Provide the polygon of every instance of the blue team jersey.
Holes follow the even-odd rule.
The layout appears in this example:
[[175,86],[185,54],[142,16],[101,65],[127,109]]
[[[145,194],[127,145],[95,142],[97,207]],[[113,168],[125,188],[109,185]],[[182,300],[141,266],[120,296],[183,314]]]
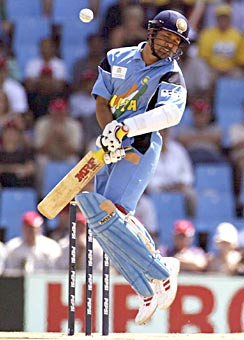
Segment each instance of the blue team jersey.
[[[142,42],[137,46],[114,49],[109,51],[99,67],[99,75],[94,85],[92,93],[94,97],[100,96],[108,100],[110,105],[113,118],[120,122],[127,118],[140,114],[167,103],[174,103],[183,115],[186,102],[186,92],[185,83],[180,69],[177,62],[169,58],[158,61],[152,65],[146,66],[141,55],[141,50],[146,42]],[[97,174],[95,182],[95,190],[116,204],[123,207],[127,211],[134,211],[138,201],[148,184],[155,171],[161,151],[162,139],[158,131],[152,133],[129,138],[125,137],[123,140],[123,147],[133,146],[132,151],[138,154],[140,160],[138,164],[123,159],[115,164],[111,164],[105,167]]]
[[173,103],[177,105],[183,115],[186,103],[186,88],[182,73],[176,61],[169,58],[158,61],[152,65],[146,66],[141,55],[141,50],[146,42],[142,42],[138,46],[113,49],[108,52],[106,57],[99,67],[99,75],[94,85],[92,93],[95,97],[98,95],[105,98],[109,101],[113,117],[120,122],[127,118],[143,113],[149,110],[167,103]]

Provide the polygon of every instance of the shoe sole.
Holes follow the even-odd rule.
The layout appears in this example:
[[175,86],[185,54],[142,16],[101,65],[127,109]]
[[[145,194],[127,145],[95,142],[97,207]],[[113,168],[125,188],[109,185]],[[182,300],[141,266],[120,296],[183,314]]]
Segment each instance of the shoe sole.
[[142,320],[140,320],[140,322],[135,321],[137,325],[143,325],[147,323],[152,317],[156,310],[158,306],[156,304],[155,309],[151,312],[152,313],[148,315],[147,318],[146,318]]

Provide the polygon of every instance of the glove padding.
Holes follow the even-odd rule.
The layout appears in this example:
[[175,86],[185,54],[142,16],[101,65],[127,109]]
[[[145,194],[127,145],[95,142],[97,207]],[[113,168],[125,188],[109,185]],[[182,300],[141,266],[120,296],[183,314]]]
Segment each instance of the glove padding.
[[107,164],[115,163],[119,161],[123,158],[125,157],[125,150],[124,148],[120,148],[118,149],[113,152],[109,152],[104,154],[104,162]]
[[122,127],[122,124],[117,122],[118,121],[114,120],[112,121],[106,125],[102,133],[98,138],[96,142],[96,146],[102,147],[105,152],[114,152],[118,149],[120,149],[122,145],[122,141],[119,140],[116,135],[117,131]]

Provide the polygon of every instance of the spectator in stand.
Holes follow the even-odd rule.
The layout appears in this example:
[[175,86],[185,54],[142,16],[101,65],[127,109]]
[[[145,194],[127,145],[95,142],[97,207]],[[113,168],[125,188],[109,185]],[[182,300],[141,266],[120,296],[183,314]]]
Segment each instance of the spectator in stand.
[[241,259],[238,265],[237,271],[237,275],[242,275],[243,277],[244,273],[244,248],[241,248],[240,251],[241,255]]
[[194,181],[194,175],[191,161],[187,152],[184,147],[178,142],[172,139],[169,134],[169,129],[165,129],[160,131],[164,141],[157,168],[153,177],[149,183],[147,190],[148,193],[155,192],[160,192],[164,191],[173,192],[180,192],[184,195],[186,204],[186,214],[191,217],[195,215],[196,201],[196,193],[193,185]]
[[57,221],[56,225],[53,230],[50,231],[49,229],[47,232],[47,236],[59,242],[59,241],[67,236],[69,232],[69,225],[70,221],[69,210],[69,205],[68,205],[58,214],[57,219]]
[[244,226],[239,232],[238,236],[239,242],[239,250],[241,254],[241,259],[239,263],[237,271],[239,275],[244,275]]
[[[243,33],[244,33],[244,2],[241,0],[225,0],[224,3],[225,4],[229,5],[231,8],[231,22],[234,27]],[[216,0],[214,1],[209,1],[205,10],[204,16],[203,27],[211,27],[215,25],[216,25],[216,20],[215,11],[219,4],[223,3],[223,0]]]
[[242,105],[243,115],[243,121],[239,123],[231,124],[229,131],[230,141],[229,152],[229,156],[232,163],[233,169],[233,186],[234,190],[235,202],[236,212],[238,217],[242,217],[244,212],[243,209],[243,202],[241,202],[241,189],[244,184],[243,177],[242,179],[242,174],[244,170],[244,101]]
[[223,75],[228,76],[239,76],[243,74],[241,68],[244,63],[244,47],[242,33],[234,27],[231,22],[231,7],[227,5],[220,5],[216,7],[215,12],[217,23],[213,27],[204,29],[200,32],[198,42],[200,57],[204,59],[211,68],[211,72],[213,77],[213,84],[218,78],[218,77]]
[[82,126],[78,121],[70,117],[68,102],[65,98],[60,97],[52,100],[49,105],[48,114],[38,119],[35,126],[35,145],[38,155],[43,156],[49,160],[60,160],[77,161],[80,155],[82,146],[83,138]]
[[36,165],[34,155],[34,150],[25,144],[25,137],[24,133],[14,121],[13,122],[9,121],[4,127],[2,133],[0,147],[0,182],[2,187],[35,187],[36,184],[35,179],[36,169]]
[[[32,114],[28,109],[26,92],[23,86],[19,82],[8,77],[3,83],[3,86],[0,87],[0,135],[4,125],[9,122],[14,123],[21,131],[22,129],[25,134],[26,143],[29,139],[29,144],[32,145],[27,129],[28,122],[32,116]],[[5,62],[8,63],[9,59],[1,58],[1,51],[0,52],[0,79],[3,79],[5,71],[7,74],[9,69],[9,64],[5,65]],[[1,50],[1,44],[0,49]],[[2,72],[1,70],[2,66]]]
[[6,46],[6,45],[2,39],[0,37],[0,56],[1,58],[5,58],[7,61],[8,74],[10,78],[14,79],[18,81],[19,81],[20,75],[18,64],[15,54],[12,50],[11,46]]
[[187,220],[178,220],[174,223],[173,236],[173,248],[165,248],[160,249],[162,253],[166,254],[162,256],[172,256],[176,258],[180,261],[181,272],[203,272],[207,268],[208,260],[207,254],[202,248],[193,245],[194,236],[195,234],[195,230],[194,226],[191,221]]
[[51,38],[45,38],[40,40],[40,56],[34,59],[30,59],[27,63],[25,73],[25,87],[27,91],[29,103],[30,107],[34,114],[35,118],[45,115],[50,101],[54,97],[59,96],[64,94],[66,90],[66,66],[63,60],[56,56],[55,44]]
[[21,114],[15,113],[10,111],[9,102],[8,98],[6,94],[3,90],[0,90],[0,134],[1,134],[4,127],[4,126],[10,122],[12,123],[14,122],[16,126],[23,130],[25,128],[24,115],[19,115]]
[[197,0],[189,1],[187,0],[183,2],[189,2],[191,7],[188,18],[190,25],[190,40],[196,41],[199,33],[202,29],[203,20],[205,11],[208,4],[208,0],[207,1]]
[[12,21],[7,17],[5,0],[1,0],[0,5],[0,38],[4,44],[4,45],[6,49],[11,49],[13,35],[14,33],[14,25]]
[[[77,224],[76,225],[76,269],[85,271],[86,267],[86,219],[81,212],[77,212],[76,219]],[[69,266],[69,235],[67,235],[59,241],[61,248],[61,254],[57,261],[56,265],[56,269],[67,270]],[[93,270],[99,273],[102,273],[102,264],[103,254],[102,249],[96,240],[94,238],[93,243]]]
[[28,103],[27,98],[26,91],[23,85],[19,82],[9,77],[7,59],[3,57],[0,57],[0,89],[4,91],[6,94],[8,98],[9,104],[9,110],[12,112],[22,114],[27,112],[28,110]]
[[[152,17],[153,17],[158,13],[163,10],[170,10],[171,8],[172,3],[176,2],[175,1],[165,0],[140,0],[138,1],[142,8],[143,8],[145,17],[145,23]],[[181,10],[179,9],[178,9],[176,10]]]
[[42,14],[47,17],[50,18],[52,17],[53,11],[53,0],[42,0]]
[[208,266],[206,271],[210,272],[229,275],[234,275],[238,273],[238,270],[241,259],[241,254],[238,249],[238,232],[235,226],[231,223],[223,222],[218,225],[216,229],[215,234],[213,238],[216,249],[215,253],[210,254]]
[[123,10],[127,8],[130,4],[133,4],[137,2],[134,0],[118,0],[116,3],[111,5],[107,10],[107,12],[104,17],[105,18],[101,25],[101,29],[102,35],[105,40],[105,49],[106,51],[109,47],[109,35],[112,30],[117,26],[118,26],[122,24],[122,14]]
[[3,90],[0,90],[0,128],[2,132],[2,130],[4,125],[11,120],[12,116],[11,112],[9,110],[9,103],[8,98],[6,94]]
[[26,73],[25,78],[26,76],[25,82],[27,89],[34,87],[37,80],[43,68],[48,67],[53,73],[54,78],[53,83],[57,90],[63,89],[64,83],[66,80],[66,67],[64,61],[56,56],[55,46],[51,38],[42,38],[39,45],[40,53],[39,57],[29,60],[26,66]]
[[194,164],[198,163],[217,162],[223,162],[227,159],[223,156],[222,147],[222,133],[221,129],[218,124],[214,121],[214,117],[211,106],[210,102],[206,99],[195,99],[190,105],[192,116],[192,124],[188,126],[184,126],[177,130],[177,135],[176,139],[186,148],[193,163]]
[[48,111],[48,114],[37,119],[34,129],[34,137],[36,154],[36,158],[39,170],[38,189],[41,190],[43,169],[49,160],[58,161],[78,162],[79,158],[83,151],[84,139],[83,128],[80,122],[70,116],[68,101],[64,98],[59,97],[51,100]]
[[4,271],[5,266],[6,252],[5,244],[1,242],[0,243],[0,277]]
[[174,10],[178,11],[182,13],[183,13],[188,19],[194,6],[197,1],[198,0],[139,0],[139,2],[143,8],[146,14],[146,19],[150,18],[154,16],[159,12],[163,10]]
[[204,98],[207,97],[211,97],[213,93],[212,88],[211,81],[212,83],[212,78],[209,65],[201,58],[199,57],[198,52],[198,47],[196,41],[191,41],[191,44],[183,54],[179,60],[179,64],[182,70],[186,84],[188,99],[188,104],[195,100],[195,99],[200,97]]
[[93,11],[95,16],[97,16],[99,13],[100,6],[102,6],[101,1],[99,0],[89,0],[89,8]]
[[28,145],[31,149],[33,145],[32,134],[32,114],[29,110],[27,113],[20,114],[15,112],[11,112],[8,97],[4,91],[0,89],[0,137],[5,126],[9,123],[13,124],[23,132],[23,140],[25,143],[27,147]]
[[42,234],[43,219],[36,211],[27,211],[22,215],[23,233],[20,237],[16,237],[10,240],[6,244],[7,253],[5,269],[6,274],[18,271],[21,273],[36,273],[42,271],[52,271],[55,267],[56,260],[61,255],[61,249],[58,243]]
[[79,89],[70,95],[69,102],[70,106],[70,110],[71,116],[81,122],[84,132],[84,138],[85,148],[87,148],[91,140],[98,137],[97,136],[102,132],[97,122],[96,115],[96,103],[95,98],[91,96],[91,92],[95,81],[97,77],[97,72],[92,69],[85,69],[81,74]]
[[122,20],[121,24],[112,29],[109,35],[109,48],[117,48],[123,46],[131,46],[138,45],[142,41],[146,40],[147,36],[147,31],[144,26],[144,12],[140,5],[131,5],[123,9],[122,16]]
[[72,90],[76,91],[80,89],[81,81],[82,75],[83,77],[84,72],[92,70],[94,72],[98,75],[97,67],[100,63],[104,56],[105,50],[104,45],[104,41],[103,37],[96,34],[93,34],[88,36],[86,43],[87,43],[88,52],[86,56],[86,57],[79,59],[76,60],[73,67]]

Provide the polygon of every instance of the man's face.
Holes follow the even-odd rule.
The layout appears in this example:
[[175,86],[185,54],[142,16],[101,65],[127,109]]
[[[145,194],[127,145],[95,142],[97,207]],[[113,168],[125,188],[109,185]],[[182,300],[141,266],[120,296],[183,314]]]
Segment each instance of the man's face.
[[52,42],[48,39],[44,40],[41,43],[40,50],[41,48],[41,53],[43,56],[44,57],[52,57],[54,54],[54,47]]
[[193,240],[192,237],[186,236],[185,234],[181,233],[179,234],[175,234],[174,237],[174,244],[175,248],[179,251],[188,247],[191,246]]
[[218,27],[221,31],[225,31],[229,29],[231,26],[231,17],[227,15],[222,15],[218,17],[217,18],[217,23]]
[[181,42],[181,38],[176,34],[168,31],[166,30],[161,30],[156,33],[156,35],[154,39],[154,47],[156,54],[162,59],[166,59],[164,58],[170,57],[175,53],[176,53],[179,46]]
[[36,243],[36,239],[39,234],[40,236],[41,230],[41,228],[34,227],[27,224],[24,224],[23,229],[23,238],[27,245],[30,246],[34,246]]

